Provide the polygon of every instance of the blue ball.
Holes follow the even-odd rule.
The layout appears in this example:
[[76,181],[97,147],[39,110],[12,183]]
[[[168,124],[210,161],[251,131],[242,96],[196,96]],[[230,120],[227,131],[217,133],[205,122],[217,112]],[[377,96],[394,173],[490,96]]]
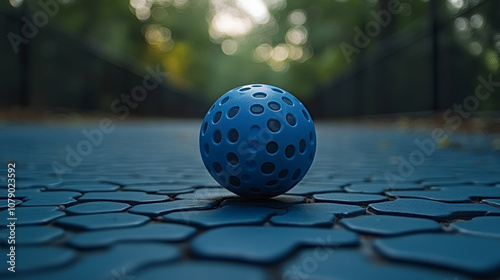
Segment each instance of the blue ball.
[[309,169],[314,159],[316,148],[316,137],[314,124],[308,112],[301,102],[287,91],[274,86],[257,84],[238,87],[227,92],[216,101],[205,116],[201,127],[199,141],[201,155],[205,166],[213,178],[222,186],[234,193],[247,198],[267,198],[283,194],[292,188],[302,179]]

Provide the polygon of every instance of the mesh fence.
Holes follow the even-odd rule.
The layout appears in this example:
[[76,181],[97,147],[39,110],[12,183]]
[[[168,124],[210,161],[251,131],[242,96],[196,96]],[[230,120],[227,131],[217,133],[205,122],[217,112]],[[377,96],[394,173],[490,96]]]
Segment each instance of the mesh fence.
[[[0,95],[1,103],[7,106],[16,105],[59,111],[92,110],[117,113],[121,116],[127,113],[183,117],[202,117],[208,106],[205,102],[181,91],[170,85],[159,66],[146,66],[125,57],[112,57],[104,55],[98,44],[94,45],[85,40],[69,37],[47,25],[37,29],[37,12],[44,12],[39,8],[34,12],[28,9],[5,12],[0,6],[0,32],[4,37],[0,42],[0,51],[3,55],[0,69],[1,85]],[[26,19],[34,26],[36,31],[30,29]],[[0,5],[9,5],[7,1]],[[15,40],[29,40],[24,42]]]
[[[331,84],[319,90],[310,106],[314,108],[315,115],[324,117],[354,115],[383,114],[424,111],[444,111],[454,108],[455,104],[465,106],[473,111],[500,111],[500,76],[499,69],[500,35],[500,2],[495,0],[479,1],[430,1],[427,12],[415,15],[411,23],[363,51],[340,77],[335,78]],[[393,20],[397,23],[398,19],[395,15]],[[479,96],[475,96],[479,86]],[[461,7],[454,7],[458,3]]]

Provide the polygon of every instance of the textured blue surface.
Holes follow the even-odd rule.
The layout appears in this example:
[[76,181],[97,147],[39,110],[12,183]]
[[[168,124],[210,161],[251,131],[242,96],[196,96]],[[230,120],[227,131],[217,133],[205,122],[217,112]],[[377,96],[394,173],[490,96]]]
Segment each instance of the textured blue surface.
[[[17,279],[26,279],[47,280],[62,279],[85,280],[104,280],[117,279],[124,280],[133,278],[137,270],[147,265],[158,263],[167,263],[178,259],[180,255],[179,249],[172,245],[147,242],[138,243],[120,244],[113,247],[109,250],[102,251],[98,251],[84,255],[78,262],[67,265],[57,270],[46,270],[32,274],[24,274]],[[39,256],[45,258],[52,258],[51,254],[46,256]],[[54,256],[57,259],[64,256]],[[66,262],[72,259],[66,258]]]
[[55,190],[59,190],[74,191],[83,193],[87,192],[110,191],[114,191],[119,190],[120,186],[114,184],[110,184],[95,182],[63,182],[61,185],[51,189]]
[[172,221],[189,225],[193,225],[207,228],[228,225],[251,225],[262,224],[266,218],[273,214],[280,212],[280,210],[266,207],[257,207],[249,205],[229,205],[218,209],[198,211],[190,211],[176,212],[164,215],[163,218],[168,221]]
[[462,186],[444,187],[434,188],[430,190],[414,191],[390,191],[385,193],[391,197],[418,198],[430,199],[433,200],[447,202],[466,202],[471,201],[472,198],[500,198],[500,187],[482,186],[474,186]]
[[388,200],[388,198],[384,196],[375,194],[366,194],[360,193],[362,194],[352,193],[323,193],[319,194],[315,194],[313,197],[318,201],[322,201],[353,204],[366,205],[375,202],[379,202]]
[[109,175],[105,177],[108,178],[103,180],[102,181],[102,182],[111,184],[115,184],[121,186],[133,185],[154,184],[160,184],[163,182],[159,180],[146,179],[142,178],[138,178],[121,176],[116,177],[110,176]]
[[492,172],[485,172],[487,173],[482,172],[482,173],[469,174],[465,177],[470,180],[475,184],[487,184],[489,185],[500,184],[500,179],[498,175]]
[[303,279],[342,279],[357,280],[380,279],[429,280],[454,280],[469,279],[454,272],[444,271],[437,270],[420,266],[389,263],[385,262],[377,262],[373,259],[358,250],[330,248],[319,248],[303,250],[299,255],[295,257],[282,268],[282,280]]
[[332,226],[336,217],[341,217],[365,214],[365,209],[359,206],[328,203],[317,203],[313,204],[299,204],[288,207],[287,214],[273,216],[270,220],[271,223],[275,225],[300,226]]
[[402,198],[392,201],[370,204],[368,208],[377,213],[393,215],[411,216],[429,218],[439,220],[443,220],[455,218],[459,216],[464,217],[471,217],[489,215],[500,215],[500,209],[486,204],[460,203],[446,203],[421,199]]
[[198,189],[193,192],[184,194],[177,195],[176,197],[177,199],[196,200],[222,200],[231,197],[235,197],[237,196],[233,193],[225,189],[221,188],[205,188],[203,189]]
[[156,203],[152,203],[137,205],[130,209],[130,213],[146,215],[149,216],[154,217],[166,214],[172,212],[184,210],[196,210],[209,209],[216,204],[216,201],[210,200],[177,200],[173,201],[164,202]]
[[[59,185],[60,181],[59,179],[53,178],[21,178],[17,177],[16,180],[16,189],[23,189],[36,188],[41,186],[52,187]],[[2,182],[0,186],[0,188],[7,188],[7,183]]]
[[431,186],[446,186],[451,185],[449,186],[458,185],[472,183],[472,180],[468,179],[456,178],[451,179],[445,178],[440,179],[436,178],[434,179],[428,179],[422,180],[421,184],[428,187]]
[[169,200],[170,198],[166,195],[147,194],[143,192],[129,191],[122,191],[120,192],[92,192],[86,193],[81,197],[79,199],[80,202],[95,201],[101,200],[102,201],[108,201],[123,202],[131,204],[135,204],[147,202],[157,202]]
[[[63,229],[57,227],[35,226],[24,226],[17,228],[15,238],[17,246],[36,245],[40,245],[57,239],[63,237],[65,233]],[[0,242],[6,245],[8,244],[7,239],[8,241],[9,231],[8,229],[2,229],[0,232]]]
[[50,192],[41,192],[27,196],[23,206],[51,206],[66,205],[75,204],[76,202],[75,198],[81,196],[81,193],[76,192],[62,191],[52,191]]
[[307,183],[300,183],[286,193],[288,194],[299,195],[303,195],[319,193],[330,192],[338,192],[342,191],[342,188],[338,185],[333,184]]
[[279,195],[281,196],[274,197],[270,199],[264,199],[260,200],[248,199],[240,197],[236,197],[225,199],[219,206],[234,205],[250,205],[263,207],[267,207],[281,209],[285,209],[295,204],[304,203],[306,199],[302,196],[286,195]]
[[64,227],[87,230],[100,229],[105,229],[114,228],[135,226],[143,224],[150,220],[148,217],[140,215],[125,213],[102,213],[104,214],[81,215],[64,217],[56,220],[56,224]]
[[109,247],[118,242],[129,241],[145,241],[143,240],[164,242],[166,241],[175,242],[184,240],[191,236],[196,232],[194,228],[183,225],[171,224],[155,223],[138,227],[114,229],[108,230],[94,231],[78,233],[70,237],[68,241],[69,244],[80,249],[92,249],[105,247]]
[[134,280],[166,279],[173,280],[205,280],[209,279],[226,280],[269,280],[268,276],[264,269],[256,266],[247,265],[236,263],[232,263],[213,261],[193,261],[189,262],[174,263],[167,265],[158,266],[145,270],[137,276]]
[[327,177],[328,178],[324,178],[321,180],[319,180],[319,182],[323,182],[327,181],[333,184],[338,185],[344,187],[351,184],[356,183],[360,183],[365,182],[366,179],[371,177],[362,178],[358,178],[356,177],[360,175],[359,173],[357,176],[355,175],[344,177],[331,178]]
[[492,217],[478,217],[468,221],[458,221],[450,224],[450,226],[454,228],[463,233],[477,235],[486,236],[490,236],[500,238],[500,216],[498,217],[490,216]]
[[73,206],[67,208],[66,211],[70,214],[76,215],[87,214],[93,214],[113,212],[117,212],[125,210],[131,207],[130,205],[125,203],[115,202],[103,201],[98,202],[91,202],[83,203]]
[[[318,140],[318,150],[313,165],[301,182],[286,193],[269,199],[245,199],[219,186],[205,169],[198,150],[200,120],[133,121],[116,123],[116,129],[73,170],[57,179],[51,164],[55,161],[64,164],[67,144],[73,147],[82,139],[81,129],[95,129],[94,122],[28,126],[0,122],[0,130],[10,137],[0,145],[0,156],[4,161],[14,159],[18,165],[15,175],[20,177],[16,198],[24,201],[49,195],[49,199],[62,199],[63,205],[44,207],[20,205],[16,206],[16,248],[25,256],[31,255],[30,248],[44,248],[45,253],[57,253],[60,247],[74,253],[57,255],[54,262],[44,259],[46,254],[26,262],[34,267],[16,271],[14,279],[78,279],[127,280],[140,279],[149,276],[162,279],[192,279],[196,277],[228,279],[256,278],[277,280],[338,279],[463,279],[464,275],[474,279],[500,279],[500,267],[496,262],[498,223],[500,216],[500,200],[484,193],[484,189],[495,191],[500,180],[500,151],[491,149],[491,143],[498,135],[454,133],[449,135],[449,141],[464,144],[459,148],[439,148],[410,174],[400,174],[398,159],[407,158],[417,147],[414,139],[425,139],[431,133],[383,123],[374,125],[357,122],[315,122]],[[462,203],[391,197],[385,192],[410,191],[431,194],[428,189],[467,196],[467,200]],[[398,255],[390,258],[380,250],[374,250],[374,243],[391,240],[396,236],[406,238],[392,251],[404,251],[408,257]],[[84,198],[75,195],[74,201],[67,205],[61,191],[81,193]],[[5,177],[0,177],[0,199],[6,199]],[[418,238],[423,230],[444,238]],[[340,199],[338,203],[319,201],[323,195]],[[301,269],[299,274],[285,274],[295,265]],[[1,266],[0,279],[12,279]],[[65,214],[79,225],[64,224]],[[454,260],[445,264],[432,259],[450,259],[452,253]],[[0,235],[4,239],[10,230],[3,226]],[[0,220],[6,221],[9,212],[1,211]],[[383,202],[370,202],[374,197],[392,200]],[[447,243],[443,248],[433,249],[439,243]],[[257,223],[252,226],[242,226],[238,223]],[[401,177],[393,181],[387,174]],[[5,252],[6,246],[2,242],[0,251]],[[426,188],[422,182],[435,185]],[[485,145],[478,148],[479,141]]]
[[[76,251],[68,248],[41,246],[29,246],[25,247],[17,247],[16,252],[16,274],[43,269],[53,269],[56,267],[66,264],[75,259],[77,255]],[[14,274],[7,270],[8,264],[7,265],[8,256],[2,252],[0,256],[0,274],[8,274],[9,276],[14,276]]]
[[486,275],[498,270],[500,266],[500,241],[496,238],[472,236],[467,235],[451,234],[423,233],[419,234],[375,240],[374,247],[385,256],[391,259],[405,261],[422,263],[449,268],[470,273]]
[[423,185],[412,183],[396,184],[392,186],[387,183],[369,183],[363,182],[365,183],[355,183],[345,187],[344,189],[348,192],[357,193],[363,193],[382,194],[384,191],[392,189],[393,190],[409,190],[424,189]]
[[[58,209],[60,208],[53,206],[41,206],[37,207],[19,207],[15,209],[16,217],[16,225],[33,225],[44,224],[52,221],[55,219],[65,215],[66,214]],[[3,210],[5,211],[0,212],[0,219],[6,221],[8,217],[10,217],[7,210]]]
[[368,215],[345,219],[342,219],[340,223],[347,228],[357,232],[366,234],[387,236],[404,234],[427,231],[442,231],[440,224],[435,221],[421,218],[405,217],[395,216],[373,215]]
[[[22,189],[16,190],[16,194],[15,192],[16,198],[25,198],[31,195],[39,194],[43,189],[41,188],[34,188],[30,189]],[[8,193],[9,192],[5,191],[0,194],[1,199],[2,198],[8,198]]]
[[357,235],[347,231],[340,230],[294,227],[263,227],[242,226],[238,227],[226,227],[214,229],[197,236],[191,243],[191,248],[194,253],[204,258],[233,259],[262,263],[272,263],[278,261],[291,253],[300,246],[319,247],[330,247],[353,246],[358,244],[358,240]]
[[[8,199],[0,199],[0,210],[3,210],[7,209],[9,205],[7,204],[12,203],[12,201],[8,201]],[[22,200],[14,199],[14,205],[17,206],[19,205],[24,202]]]
[[156,193],[161,191],[163,193],[174,194],[188,192],[194,190],[194,188],[192,187],[187,186],[184,184],[166,184],[162,185],[156,184],[148,184],[146,185],[134,185],[126,186],[122,189],[128,191],[140,191],[150,193]]
[[299,100],[289,93],[279,88],[273,86],[256,84],[243,86],[230,90],[219,98],[210,109],[203,120],[200,132],[199,143],[201,155],[205,166],[213,177],[220,185],[241,196],[251,198],[268,198],[284,193],[297,184],[306,174],[314,159],[316,148],[316,135],[314,125],[310,116],[306,109]]
[[483,199],[482,201],[491,205],[493,205],[499,207],[500,207],[500,199]]

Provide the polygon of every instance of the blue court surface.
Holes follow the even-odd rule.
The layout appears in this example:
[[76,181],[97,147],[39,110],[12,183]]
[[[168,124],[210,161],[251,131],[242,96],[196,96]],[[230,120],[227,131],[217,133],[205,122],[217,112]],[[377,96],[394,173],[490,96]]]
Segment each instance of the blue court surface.
[[[266,200],[249,200],[238,197],[217,184],[203,166],[198,146],[198,136],[202,120],[148,120],[122,121],[97,119],[83,122],[5,123],[1,127],[0,220],[0,279],[83,279],[122,280],[157,279],[274,279],[278,280],[335,279],[500,279],[500,139],[498,134],[455,131],[434,125],[423,126],[407,121],[389,122],[316,122],[317,153],[309,173],[299,184],[285,194]],[[15,189],[7,187],[9,173],[15,173]]]

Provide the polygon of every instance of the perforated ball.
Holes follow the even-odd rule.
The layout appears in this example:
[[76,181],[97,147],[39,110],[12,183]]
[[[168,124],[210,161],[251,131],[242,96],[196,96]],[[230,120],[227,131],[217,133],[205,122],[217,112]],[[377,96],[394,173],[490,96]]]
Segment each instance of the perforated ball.
[[255,84],[240,87],[230,90],[219,98],[210,109],[203,120],[200,132],[199,142],[201,155],[205,166],[214,179],[222,186],[234,193],[246,198],[268,198],[282,194],[294,187],[304,176],[312,164],[315,155],[316,145],[316,138],[314,124],[308,112],[301,102],[291,94],[280,88],[268,85]]

